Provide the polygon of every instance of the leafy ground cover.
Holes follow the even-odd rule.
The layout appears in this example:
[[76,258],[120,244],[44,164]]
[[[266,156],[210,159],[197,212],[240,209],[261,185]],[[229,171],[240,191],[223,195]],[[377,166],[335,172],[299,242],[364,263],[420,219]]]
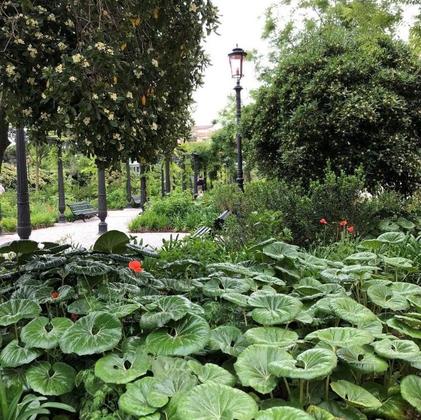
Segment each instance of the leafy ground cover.
[[[0,296],[1,353],[0,409],[4,418],[25,418],[10,413],[24,392],[19,408],[22,413],[33,408],[48,410],[63,418],[100,419],[200,419],[204,420],[339,419],[417,419],[421,410],[421,351],[421,333],[420,239],[400,232],[387,232],[374,239],[354,242],[309,253],[291,244],[270,240],[250,248],[245,252],[212,262],[189,255],[170,261],[151,254],[121,233],[114,231],[100,237],[91,252],[48,243],[40,245],[30,241],[17,242],[1,247]],[[162,255],[180,252],[180,245],[167,244]]]

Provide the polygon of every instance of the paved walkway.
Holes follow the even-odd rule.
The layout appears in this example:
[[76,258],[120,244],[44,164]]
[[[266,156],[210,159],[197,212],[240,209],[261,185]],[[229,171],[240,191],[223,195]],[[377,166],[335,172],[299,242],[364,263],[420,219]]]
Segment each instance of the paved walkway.
[[[80,220],[70,223],[55,224],[53,227],[42,229],[33,230],[30,239],[40,242],[45,241],[63,243],[69,243],[75,245],[79,245],[88,248],[92,246],[98,237],[98,227],[99,219],[95,217],[84,222]],[[115,211],[109,211],[107,219],[108,230],[119,230],[129,234],[128,227],[129,222],[139,214],[139,209],[126,209]],[[164,239],[168,240],[171,236],[174,238],[178,235],[179,238],[185,237],[187,234],[180,234],[159,232],[161,233],[152,233],[130,234],[143,240],[143,244],[155,248],[161,247]],[[0,244],[19,239],[18,234],[4,235],[0,235]]]

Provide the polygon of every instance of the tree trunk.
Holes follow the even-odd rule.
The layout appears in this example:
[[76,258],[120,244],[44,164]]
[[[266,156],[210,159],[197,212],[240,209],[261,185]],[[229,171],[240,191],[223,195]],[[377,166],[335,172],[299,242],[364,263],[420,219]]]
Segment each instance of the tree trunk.
[[164,163],[165,161],[165,194],[167,195],[171,193],[171,176],[170,169],[171,157],[166,157]]

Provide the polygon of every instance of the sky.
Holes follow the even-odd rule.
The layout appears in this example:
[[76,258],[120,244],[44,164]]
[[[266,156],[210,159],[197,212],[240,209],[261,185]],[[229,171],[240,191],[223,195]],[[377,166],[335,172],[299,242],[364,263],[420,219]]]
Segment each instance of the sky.
[[[264,23],[264,12],[272,4],[274,0],[214,0],[213,2],[220,10],[220,25],[217,31],[219,35],[213,34],[208,38],[205,47],[211,61],[211,65],[205,72],[204,85],[195,92],[194,97],[196,103],[193,108],[193,117],[197,125],[204,125],[211,124],[212,120],[216,119],[219,111],[223,109],[227,103],[227,98],[233,91],[235,81],[231,77],[228,55],[237,44],[246,51],[256,49],[260,52],[267,50],[266,42],[261,39]],[[256,88],[258,84],[252,63],[246,63],[244,70],[244,76],[242,80],[243,96],[246,101],[250,89]]]
[[[228,103],[227,98],[233,91],[235,81],[231,78],[228,54],[237,44],[246,51],[255,49],[261,54],[268,50],[267,41],[260,39],[263,31],[265,10],[272,4],[274,0],[214,0],[213,3],[219,8],[220,16],[220,25],[216,34],[212,34],[207,40],[205,46],[206,51],[210,58],[211,64],[205,72],[204,83],[194,94],[195,105],[193,107],[193,117],[196,125],[207,125],[217,118],[219,113]],[[241,83],[243,88],[242,97],[244,102],[248,101],[250,90],[255,89],[258,85],[253,63],[245,63],[244,76]],[[412,6],[405,11],[404,20],[409,23],[416,14],[418,7]],[[403,38],[407,37],[409,24],[399,30]],[[286,16],[289,10],[285,9]]]

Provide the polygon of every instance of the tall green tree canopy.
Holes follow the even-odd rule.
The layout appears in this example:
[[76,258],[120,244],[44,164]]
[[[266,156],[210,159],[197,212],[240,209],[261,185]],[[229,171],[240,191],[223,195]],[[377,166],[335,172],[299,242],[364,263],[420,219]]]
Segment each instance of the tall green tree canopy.
[[74,145],[83,154],[96,156],[98,161],[109,163],[122,159],[144,157],[150,160],[185,132],[192,92],[202,80],[201,73],[207,62],[201,40],[217,26],[217,11],[209,0],[125,0],[117,2],[107,2],[96,0],[54,1],[42,0],[0,1],[0,87],[5,93],[4,105],[10,122],[16,125],[31,127],[33,133],[38,132],[41,141],[49,130],[61,131],[71,130]]
[[[283,178],[307,181],[313,178],[321,177],[329,160],[333,168],[352,172],[362,164],[367,172],[367,181],[372,184],[380,183],[408,193],[421,184],[420,136],[421,112],[421,69],[419,60],[405,43],[391,36],[395,14],[377,8],[379,25],[376,31],[365,29],[362,10],[356,13],[356,8],[364,2],[338,2],[341,13],[329,8],[323,18],[308,24],[307,29],[300,34],[290,35],[294,32],[290,27],[282,36],[272,28],[277,33],[271,37],[278,42],[277,47],[283,53],[273,56],[277,64],[263,76],[266,82],[258,92],[256,102],[245,123],[247,136],[253,143],[258,163],[264,172],[272,172]],[[344,16],[352,16],[351,11],[354,17],[344,21]]]

